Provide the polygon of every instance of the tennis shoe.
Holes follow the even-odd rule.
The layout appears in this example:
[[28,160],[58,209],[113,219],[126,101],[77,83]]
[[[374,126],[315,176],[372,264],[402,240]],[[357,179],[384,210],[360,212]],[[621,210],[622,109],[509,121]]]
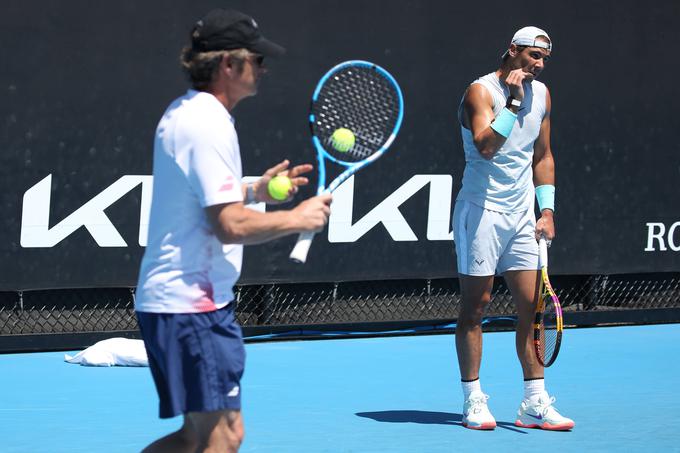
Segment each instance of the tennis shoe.
[[487,401],[490,397],[479,391],[472,392],[464,403],[462,423],[464,427],[471,429],[482,430],[493,430],[496,426],[496,422],[488,408]]
[[575,425],[574,421],[561,415],[553,405],[555,398],[548,395],[547,392],[543,392],[536,401],[525,399],[523,400],[518,411],[518,417],[514,425],[526,428],[541,428],[539,429],[562,431],[571,430]]

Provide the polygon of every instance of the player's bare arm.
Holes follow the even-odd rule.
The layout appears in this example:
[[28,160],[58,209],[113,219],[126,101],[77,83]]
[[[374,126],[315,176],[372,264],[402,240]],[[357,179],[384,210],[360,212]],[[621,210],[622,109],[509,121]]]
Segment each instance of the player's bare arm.
[[[550,122],[551,100],[549,89],[546,92],[546,114],[541,124],[539,135],[534,145],[533,172],[533,180],[536,187],[543,185],[555,185],[555,178],[554,161],[550,143]],[[553,239],[555,235],[555,230],[553,216],[553,211],[550,209],[543,209],[541,213],[541,218],[537,221],[536,228],[537,238],[543,235],[549,240]]]
[[[500,134],[490,127],[495,118],[493,111],[493,100],[488,90],[479,84],[472,84],[465,95],[463,117],[463,125],[471,130],[476,148],[485,159],[491,159],[506,141],[506,137]],[[510,72],[504,81],[510,90],[510,95],[521,102],[524,97],[523,81],[527,78],[527,73],[521,69],[517,69]],[[516,115],[518,110],[517,106],[512,106],[508,108]]]
[[262,213],[246,207],[242,202],[229,203],[211,206],[205,208],[209,220],[216,236],[224,244],[240,244],[249,245],[262,243],[291,234],[306,232],[317,232],[322,230],[328,222],[332,195],[325,194],[316,196],[304,201],[291,210]]

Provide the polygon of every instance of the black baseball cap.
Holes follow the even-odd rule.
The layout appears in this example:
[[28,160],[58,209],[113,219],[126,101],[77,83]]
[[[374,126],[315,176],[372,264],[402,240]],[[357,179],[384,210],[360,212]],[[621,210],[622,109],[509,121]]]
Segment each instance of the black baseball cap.
[[192,31],[192,48],[196,51],[201,52],[238,49],[244,48],[261,55],[273,57],[284,55],[285,51],[283,47],[263,37],[254,18],[235,10],[215,9],[208,13],[196,23]]

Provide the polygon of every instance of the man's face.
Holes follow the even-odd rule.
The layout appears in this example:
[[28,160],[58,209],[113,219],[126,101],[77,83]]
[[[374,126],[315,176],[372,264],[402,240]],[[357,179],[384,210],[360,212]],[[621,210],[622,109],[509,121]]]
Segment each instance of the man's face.
[[545,67],[546,62],[550,59],[551,52],[546,49],[538,47],[524,47],[517,53],[516,60],[515,69],[522,69],[527,75],[527,79],[532,80],[538,77]]
[[242,70],[238,78],[238,83],[244,92],[244,96],[254,96],[257,92],[257,87],[261,77],[266,71],[263,60],[265,59],[261,55],[251,54],[243,61]]

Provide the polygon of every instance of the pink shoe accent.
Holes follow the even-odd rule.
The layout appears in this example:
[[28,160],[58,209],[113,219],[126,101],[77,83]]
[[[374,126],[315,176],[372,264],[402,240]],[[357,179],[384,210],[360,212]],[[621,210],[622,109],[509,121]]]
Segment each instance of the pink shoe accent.
[[551,425],[547,423],[544,423],[541,427],[541,429],[549,430],[554,431],[565,431],[570,430],[574,427],[574,423],[568,423],[556,425]]
[[569,423],[558,425],[551,425],[546,422],[540,425],[538,424],[530,424],[524,425],[520,420],[516,420],[515,426],[526,428],[535,428],[554,431],[564,431],[573,429],[575,425],[574,423]]
[[492,423],[484,423],[479,426],[476,426],[463,423],[463,426],[469,429],[478,430],[492,430],[496,428],[496,423],[494,422]]

